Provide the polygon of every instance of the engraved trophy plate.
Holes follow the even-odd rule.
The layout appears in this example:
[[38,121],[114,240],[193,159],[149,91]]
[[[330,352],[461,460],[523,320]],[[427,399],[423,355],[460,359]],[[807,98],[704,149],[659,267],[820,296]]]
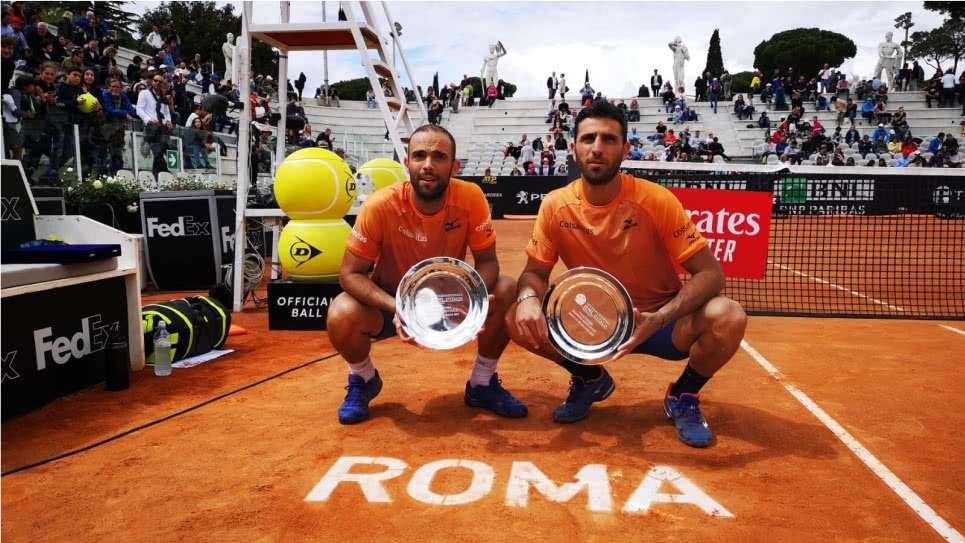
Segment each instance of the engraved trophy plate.
[[576,267],[568,270],[559,276],[547,292],[543,301],[543,311],[547,321],[550,342],[559,353],[573,362],[590,365],[602,364],[633,332],[633,307],[631,299],[624,286],[612,275],[599,269],[587,267]]
[[488,291],[481,277],[476,270],[461,260],[449,257],[433,257],[415,264],[402,278],[396,293],[396,310],[402,324],[412,338],[421,345],[429,348],[442,350],[456,348],[472,340],[482,327],[488,314]]

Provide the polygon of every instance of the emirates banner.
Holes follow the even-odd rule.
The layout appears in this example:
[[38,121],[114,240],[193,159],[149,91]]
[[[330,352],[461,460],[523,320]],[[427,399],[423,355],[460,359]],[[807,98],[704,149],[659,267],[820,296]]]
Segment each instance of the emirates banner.
[[680,200],[697,229],[706,240],[711,253],[720,261],[728,278],[763,279],[766,267],[771,218],[772,196],[770,192],[670,188],[671,192]]

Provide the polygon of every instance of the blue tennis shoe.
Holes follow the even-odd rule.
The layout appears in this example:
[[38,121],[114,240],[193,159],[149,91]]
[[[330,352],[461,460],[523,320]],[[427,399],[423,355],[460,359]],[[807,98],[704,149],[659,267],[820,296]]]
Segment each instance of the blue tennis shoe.
[[674,423],[678,437],[682,442],[692,447],[701,448],[709,446],[713,440],[713,435],[700,410],[700,403],[699,394],[682,393],[678,397],[672,396],[669,387],[664,400],[665,414]]
[[578,376],[573,376],[571,382],[568,396],[564,402],[553,411],[553,420],[559,423],[570,423],[580,421],[588,416],[592,403],[604,400],[610,396],[616,388],[612,377],[603,369],[602,375],[596,379],[588,381]]
[[380,393],[383,383],[377,369],[373,378],[366,382],[361,376],[354,374],[349,374],[348,383],[346,387],[347,393],[338,411],[338,418],[340,423],[346,425],[359,423],[369,418],[369,403]]
[[502,387],[498,375],[494,373],[491,377],[488,385],[472,386],[467,381],[464,399],[466,406],[477,407],[489,410],[500,416],[511,418],[522,418],[528,414],[528,408],[508,391]]

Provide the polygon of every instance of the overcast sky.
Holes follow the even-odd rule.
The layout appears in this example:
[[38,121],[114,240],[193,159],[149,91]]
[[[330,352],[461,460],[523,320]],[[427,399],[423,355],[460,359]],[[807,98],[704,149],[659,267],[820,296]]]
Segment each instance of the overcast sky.
[[[458,82],[464,74],[479,76],[488,45],[500,39],[509,53],[498,64],[499,77],[518,86],[517,97],[545,97],[545,81],[550,72],[565,73],[571,91],[581,87],[586,68],[595,89],[609,95],[635,95],[638,87],[658,68],[666,81],[671,75],[672,54],[666,45],[679,35],[690,51],[691,61],[684,67],[689,88],[705,64],[710,35],[719,27],[724,65],[731,73],[752,69],[754,46],[777,32],[800,27],[816,27],[845,34],[855,42],[858,54],[844,63],[846,73],[867,76],[877,61],[876,47],[889,29],[895,32],[894,42],[902,41],[904,32],[894,29],[894,18],[910,10],[916,30],[929,30],[941,25],[941,15],[922,9],[922,2],[559,2],[487,2],[389,2],[392,17],[403,26],[402,42],[417,81],[424,89],[438,71],[441,83]],[[294,79],[303,71],[309,79],[305,90],[310,96],[323,79],[322,52],[292,52],[289,58],[289,78]],[[329,82],[365,76],[356,52],[329,52]],[[322,2],[292,2],[291,22],[322,20]],[[254,21],[280,22],[279,2],[254,2]],[[327,2],[327,18],[336,18],[338,2]],[[138,2],[139,6],[155,6],[157,2]],[[403,73],[403,86],[410,86]],[[233,2],[240,13],[241,2]]]

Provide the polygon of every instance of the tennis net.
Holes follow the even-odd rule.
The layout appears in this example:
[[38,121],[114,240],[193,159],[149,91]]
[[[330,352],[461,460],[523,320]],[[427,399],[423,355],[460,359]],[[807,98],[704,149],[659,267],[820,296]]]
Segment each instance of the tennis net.
[[934,319],[965,319],[965,176],[921,175],[868,174],[732,172],[722,173],[656,169],[631,169],[628,173],[673,187],[768,191],[774,198],[765,280],[728,279],[724,294],[740,302],[749,314],[768,315]]

